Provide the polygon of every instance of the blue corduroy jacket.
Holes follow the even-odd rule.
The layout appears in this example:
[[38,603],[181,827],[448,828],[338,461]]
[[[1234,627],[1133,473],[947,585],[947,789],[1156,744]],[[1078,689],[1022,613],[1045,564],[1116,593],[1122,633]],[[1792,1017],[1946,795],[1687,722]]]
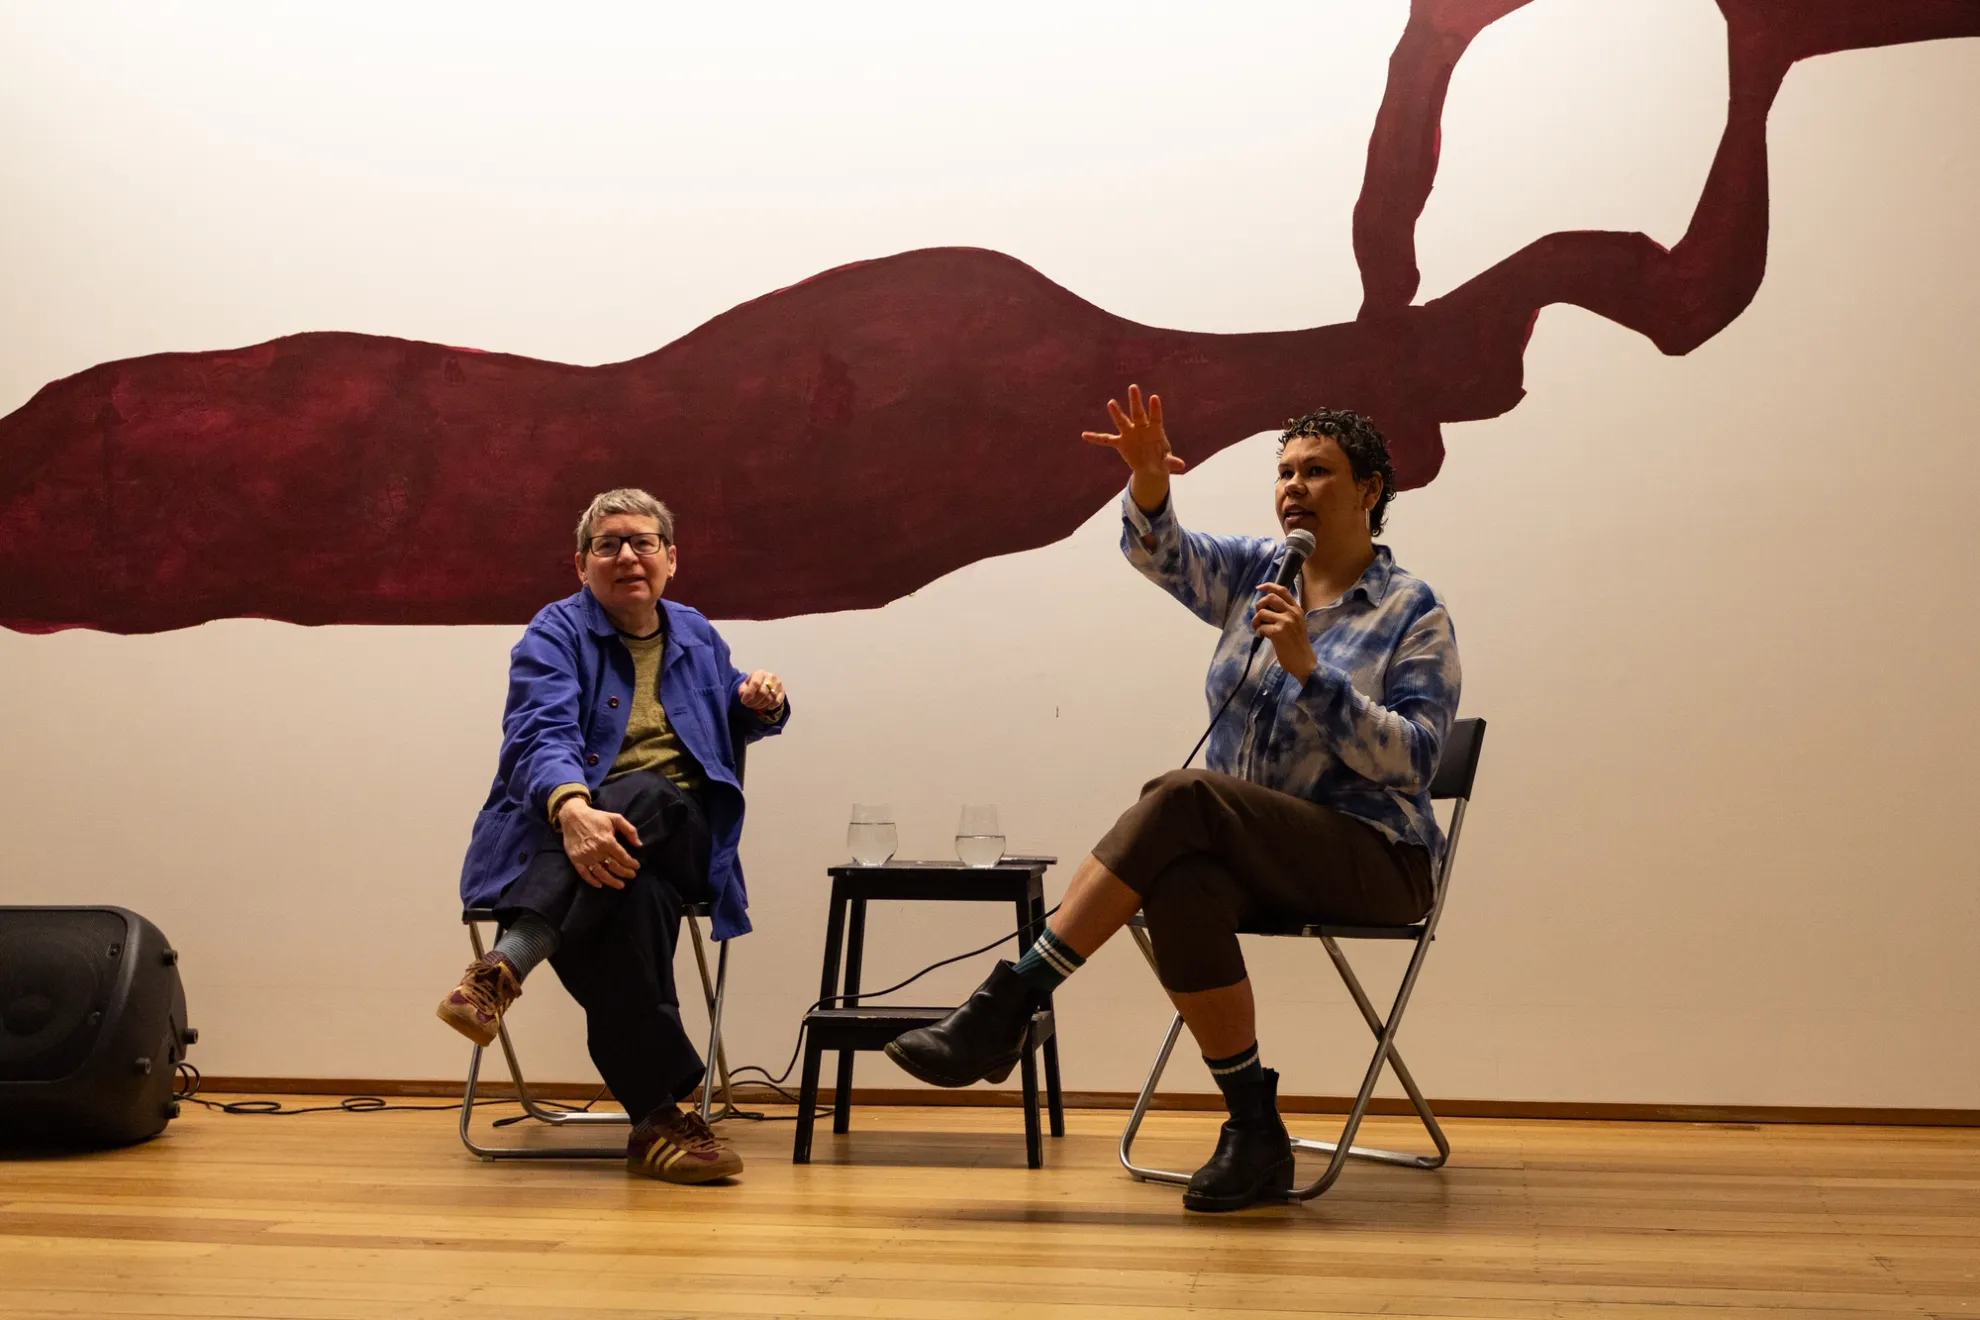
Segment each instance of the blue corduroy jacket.
[[[582,782],[597,790],[621,749],[631,708],[634,662],[608,614],[587,588],[541,609],[511,653],[510,678],[497,771],[487,800],[476,818],[461,878],[461,895],[466,906],[492,906],[535,852],[561,846],[561,835],[546,817],[549,794],[561,784]],[[712,928],[717,940],[748,932],[747,895],[737,855],[744,813],[744,800],[734,756],[732,728],[748,741],[780,732],[789,718],[789,702],[773,723],[742,705],[738,694],[745,675],[732,664],[726,643],[705,616],[690,607],[663,600],[667,629],[661,669],[661,700],[671,725],[704,770],[711,845]]]

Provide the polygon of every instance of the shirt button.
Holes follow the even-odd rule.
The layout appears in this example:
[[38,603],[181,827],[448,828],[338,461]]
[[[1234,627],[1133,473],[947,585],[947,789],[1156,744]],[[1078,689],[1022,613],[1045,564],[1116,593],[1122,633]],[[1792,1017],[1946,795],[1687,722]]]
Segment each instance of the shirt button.
[[592,753],[587,756],[587,765],[594,766],[598,764],[600,759],[597,753]]
[[526,851],[518,853],[517,858],[518,864],[526,864],[528,859],[528,855]]
[[608,706],[612,708],[617,708],[620,704],[620,700],[617,696],[613,696],[608,699]]

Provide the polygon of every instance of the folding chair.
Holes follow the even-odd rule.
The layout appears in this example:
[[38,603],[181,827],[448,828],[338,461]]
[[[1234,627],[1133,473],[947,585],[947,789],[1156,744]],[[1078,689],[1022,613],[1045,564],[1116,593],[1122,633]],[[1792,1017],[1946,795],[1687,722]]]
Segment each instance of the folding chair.
[[[711,919],[708,903],[685,904],[683,914],[693,947],[709,1017],[709,1043],[705,1055],[719,1077],[723,1101],[720,1119],[735,1111],[733,1092],[721,1034],[730,941],[718,941],[719,951],[712,980],[700,926],[701,919]],[[484,1048],[476,1044],[472,1048],[459,1124],[459,1137],[468,1150],[484,1160],[521,1159],[625,1158],[625,1144],[608,1147],[547,1147],[482,1145],[471,1139],[470,1130]],[[632,1117],[622,1112],[593,1113],[587,1110],[546,1109],[528,1090],[505,1020],[498,1027],[498,1036],[517,1097],[525,1116],[553,1126],[631,1125]],[[496,922],[494,910],[470,907],[462,912],[476,960],[485,954],[480,925]],[[732,750],[739,784],[743,777],[747,743],[740,730],[732,727]],[[699,1110],[702,1120],[710,1121],[714,1087],[704,1078]]]
[[[733,1096],[721,1034],[730,941],[721,941],[712,981],[699,921],[710,916],[707,904],[691,904],[684,909],[710,1019],[709,1043],[706,1058],[713,1060],[723,1097],[723,1117],[733,1110]],[[470,1130],[484,1048],[475,1044],[470,1058],[459,1125],[460,1138],[468,1150],[485,1160],[516,1159],[625,1158],[625,1144],[610,1147],[548,1147],[480,1145],[471,1138]],[[555,1126],[630,1125],[632,1118],[626,1113],[545,1109],[529,1091],[505,1020],[498,1027],[498,1036],[518,1101],[527,1117]],[[477,960],[485,953],[480,927],[497,919],[492,909],[470,908],[462,913]],[[704,1079],[699,1110],[703,1121],[709,1121],[715,1088]]]
[[[1331,1154],[1330,1162],[1317,1179],[1288,1193],[1289,1199],[1308,1200],[1329,1190],[1351,1156],[1425,1170],[1442,1167],[1451,1152],[1448,1140],[1393,1043],[1430,945],[1448,893],[1450,875],[1482,747],[1486,723],[1481,718],[1455,721],[1431,788],[1432,799],[1455,801],[1443,860],[1437,874],[1431,910],[1421,921],[1408,926],[1278,925],[1243,929],[1241,934],[1319,939],[1378,1043],[1338,1140],[1322,1141],[1293,1137],[1294,1149]],[[1352,1145],[1385,1064],[1393,1069],[1437,1149],[1434,1156]],[[1413,941],[1415,947],[1386,1020],[1379,1015],[1339,947],[1342,939]],[[1184,1025],[1179,1012],[1171,1023],[1119,1142],[1119,1160],[1134,1179],[1187,1185],[1190,1172],[1140,1166],[1133,1161],[1131,1149]],[[1156,962],[1142,915],[1130,921],[1131,933],[1152,969]]]

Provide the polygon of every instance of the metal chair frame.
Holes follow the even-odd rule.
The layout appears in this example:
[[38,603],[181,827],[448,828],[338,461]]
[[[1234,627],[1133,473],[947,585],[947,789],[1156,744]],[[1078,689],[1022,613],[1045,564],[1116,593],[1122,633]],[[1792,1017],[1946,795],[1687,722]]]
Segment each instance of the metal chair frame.
[[[704,1079],[699,1111],[703,1121],[718,1121],[734,1112],[733,1092],[721,1034],[730,941],[721,941],[712,980],[699,922],[709,914],[706,903],[686,905],[683,918],[689,930],[710,1019],[709,1042],[706,1058],[713,1060],[723,1098],[722,1112],[711,1120],[711,1108],[715,1089]],[[547,1147],[482,1145],[469,1134],[485,1047],[473,1045],[471,1051],[459,1124],[460,1138],[465,1148],[483,1160],[625,1158],[624,1143],[610,1147]],[[629,1127],[632,1117],[625,1113],[546,1109],[529,1091],[505,1020],[498,1027],[498,1037],[521,1108],[528,1117],[555,1127],[609,1125]],[[495,922],[495,913],[488,909],[466,909],[462,916],[477,960],[485,954],[480,925]]]
[[[704,1121],[719,1121],[737,1112],[721,1033],[730,941],[715,941],[720,947],[712,981],[699,922],[705,918],[713,925],[708,903],[684,904],[683,915],[691,936],[710,1021],[707,1054],[720,1080],[723,1102],[721,1113],[710,1118],[713,1089],[704,1075],[699,1112]],[[475,1143],[469,1132],[484,1047],[472,1046],[459,1125],[459,1137],[468,1150],[484,1160],[539,1159],[625,1158],[625,1147],[566,1147],[488,1146]],[[585,1127],[600,1124],[629,1126],[633,1119],[625,1113],[546,1109],[528,1090],[505,1020],[498,1027],[498,1037],[523,1114],[548,1125]],[[729,733],[737,783],[743,782],[751,734],[732,715]],[[493,909],[471,908],[462,912],[476,959],[485,955],[479,926],[496,921]]]
[[[1434,800],[1455,800],[1444,856],[1437,876],[1432,908],[1421,922],[1397,928],[1315,924],[1279,929],[1246,930],[1240,933],[1319,939],[1378,1043],[1338,1138],[1327,1142],[1293,1136],[1293,1149],[1328,1154],[1330,1162],[1316,1179],[1287,1193],[1287,1199],[1306,1201],[1325,1193],[1339,1177],[1350,1157],[1425,1170],[1436,1170],[1446,1162],[1452,1149],[1428,1102],[1395,1047],[1397,1033],[1442,914],[1483,739],[1485,723],[1482,719],[1457,720],[1430,793]],[[1437,1150],[1435,1156],[1353,1145],[1385,1066],[1392,1068]],[[1414,942],[1414,950],[1386,1019],[1379,1014],[1339,946],[1341,939],[1401,940]],[[1132,1158],[1132,1147],[1184,1025],[1180,1012],[1174,1016],[1120,1138],[1118,1158],[1134,1180],[1187,1185],[1192,1173],[1137,1165]],[[1156,962],[1142,916],[1137,915],[1129,925],[1132,936],[1152,970]]]

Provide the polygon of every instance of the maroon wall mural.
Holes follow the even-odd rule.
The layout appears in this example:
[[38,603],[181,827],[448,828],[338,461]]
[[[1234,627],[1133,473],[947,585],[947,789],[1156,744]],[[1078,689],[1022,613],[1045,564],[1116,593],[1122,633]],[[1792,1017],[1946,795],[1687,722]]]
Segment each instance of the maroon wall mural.
[[1502,415],[1522,398],[1522,352],[1541,308],[1571,302],[1645,335],[1667,354],[1689,353],[1744,310],[1763,279],[1768,229],[1766,118],[1791,64],[1832,51],[1980,34],[1980,0],[1719,0],[1728,26],[1731,88],[1726,128],[1686,236],[1668,251],[1641,233],[1565,232],[1544,236],[1442,297],[1418,305],[1414,233],[1435,176],[1442,106],[1452,70],[1475,35],[1528,0],[1414,0],[1374,128],[1353,230],[1365,299],[1355,321],[1288,333],[1204,334],[1134,324],[1086,302],[1010,256],[972,248],[917,251],[839,268],[737,307],[648,356],[594,369],[379,336],[308,332],[237,350],[161,354],[100,365],[48,385],[0,423],[0,624],[29,633],[81,626],[135,634],[242,615],[309,623],[519,623],[572,587],[567,536],[578,508],[600,488],[645,484],[675,505],[685,542],[677,594],[718,618],[761,618],[882,605],[964,564],[1062,539],[1119,490],[1118,460],[1076,440],[1102,401],[1135,380],[1171,395],[1185,410],[1184,456],[1193,461],[1318,404],[1369,411],[1389,435],[1404,488],[1430,482],[1442,462],[1441,424]]

